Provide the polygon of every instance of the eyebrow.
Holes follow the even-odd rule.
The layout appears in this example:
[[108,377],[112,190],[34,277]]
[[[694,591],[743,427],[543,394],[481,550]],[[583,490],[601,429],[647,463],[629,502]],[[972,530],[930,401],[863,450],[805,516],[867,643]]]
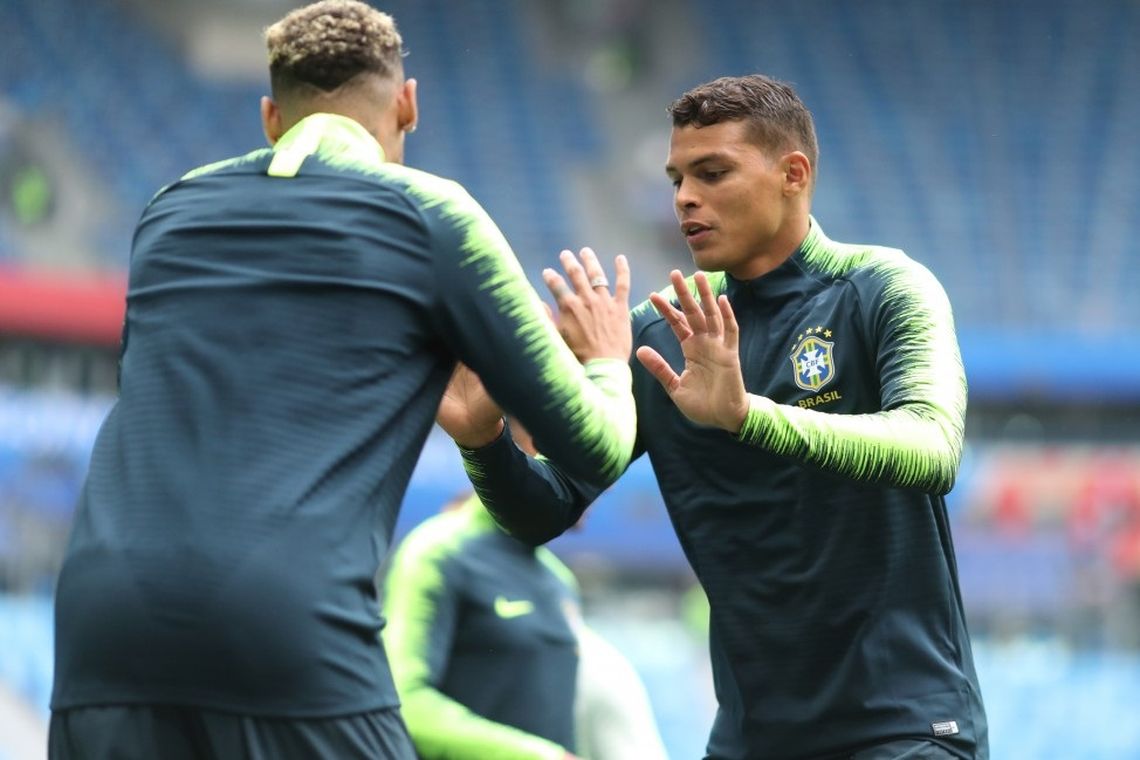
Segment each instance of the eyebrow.
[[[687,164],[688,170],[693,170],[699,167],[700,165],[714,161],[727,159],[727,155],[722,150],[702,155]],[[665,165],[665,171],[667,175],[677,173],[677,168],[671,164]]]

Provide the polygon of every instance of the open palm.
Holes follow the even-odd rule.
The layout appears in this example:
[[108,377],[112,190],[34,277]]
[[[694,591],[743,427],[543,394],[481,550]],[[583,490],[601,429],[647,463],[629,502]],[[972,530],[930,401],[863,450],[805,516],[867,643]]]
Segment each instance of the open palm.
[[699,303],[688,289],[681,273],[674,269],[671,279],[680,310],[659,294],[650,295],[650,301],[671,327],[680,344],[685,361],[683,371],[678,375],[657,351],[647,346],[640,347],[637,352],[638,359],[659,382],[682,413],[694,422],[720,427],[734,433],[739,432],[748,408],[748,398],[744,387],[739,358],[739,329],[726,295],[715,298],[704,272],[698,272],[694,278],[700,297]]

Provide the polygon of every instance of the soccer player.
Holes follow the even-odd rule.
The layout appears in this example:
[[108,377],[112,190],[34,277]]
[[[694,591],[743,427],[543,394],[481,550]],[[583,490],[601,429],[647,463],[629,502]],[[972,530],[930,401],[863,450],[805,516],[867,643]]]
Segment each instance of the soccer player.
[[505,760],[561,760],[572,757],[576,742],[574,712],[578,658],[576,635],[567,610],[577,604],[577,584],[569,569],[547,548],[527,545],[503,532],[474,495],[415,527],[396,550],[385,584],[383,611],[388,622],[383,635],[404,718],[421,759],[480,760],[493,757]]
[[[986,722],[963,611],[944,497],[955,480],[963,443],[966,385],[949,302],[932,273],[896,249],[831,241],[810,212],[819,154],[811,115],[790,86],[761,75],[717,79],[686,92],[670,106],[673,125],[667,164],[679,226],[700,271],[687,280],[674,270],[671,287],[633,311],[638,437],[634,455],[648,453],[679,540],[710,601],[710,652],[719,707],[708,744],[708,758],[728,760],[823,758],[988,758]],[[486,506],[515,534],[535,544],[547,540],[571,525],[606,484],[589,484],[555,464],[521,455],[488,398],[470,392],[464,419],[442,408],[440,421],[462,447],[469,474]]]
[[[444,512],[415,527],[397,549],[385,581],[383,638],[407,725],[420,758],[458,760],[563,760],[579,753],[588,760],[664,760],[665,754],[641,680],[622,655],[580,619],[577,582],[569,568],[547,548],[531,546],[503,532],[473,494],[445,507]],[[513,438],[532,456],[529,432],[512,420]]]
[[414,758],[379,637],[381,624],[373,579],[386,550],[407,482],[457,359],[469,364],[534,434],[552,462],[592,481],[615,476],[628,462],[635,427],[629,372],[628,269],[619,257],[614,297],[593,254],[563,256],[576,289],[559,295],[610,326],[577,361],[543,313],[542,305],[496,226],[459,184],[402,166],[404,136],[416,126],[416,82],[403,76],[400,37],[391,17],[353,0],[327,0],[291,12],[267,30],[272,98],[261,101],[268,148],[192,171],[154,197],[137,225],[131,259],[118,400],[99,432],[57,588],[55,677],[49,745],[51,758]]

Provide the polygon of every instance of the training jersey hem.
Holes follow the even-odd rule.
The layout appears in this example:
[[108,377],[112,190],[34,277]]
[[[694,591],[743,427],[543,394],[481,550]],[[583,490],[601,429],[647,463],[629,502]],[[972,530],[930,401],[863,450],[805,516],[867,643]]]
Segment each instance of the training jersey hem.
[[321,708],[258,707],[198,696],[165,694],[161,695],[118,695],[105,693],[97,697],[85,697],[81,696],[51,700],[50,709],[54,712],[78,709],[120,706],[158,706],[205,710],[243,716],[263,718],[320,719],[344,717],[400,707],[399,700],[387,700],[337,705]]

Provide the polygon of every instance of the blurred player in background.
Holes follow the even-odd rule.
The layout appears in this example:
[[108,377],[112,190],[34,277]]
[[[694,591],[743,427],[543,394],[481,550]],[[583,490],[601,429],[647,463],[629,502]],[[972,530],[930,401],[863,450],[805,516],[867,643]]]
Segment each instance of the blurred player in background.
[[50,735],[51,758],[413,758],[379,637],[381,627],[373,579],[387,547],[408,480],[457,359],[470,364],[533,432],[549,456],[568,470],[596,481],[616,476],[627,464],[635,428],[629,373],[628,270],[620,260],[614,298],[594,255],[565,259],[590,317],[609,316],[583,367],[557,335],[498,228],[458,184],[401,166],[405,134],[417,124],[416,82],[403,76],[401,39],[391,17],[352,0],[330,0],[293,11],[267,30],[272,96],[261,101],[265,134],[273,147],[198,169],[161,191],[147,207],[136,230],[131,260],[119,398],[99,433],[57,589],[55,678]]
[[[635,454],[648,453],[684,551],[709,598],[711,658],[719,708],[708,744],[708,757],[726,760],[800,758],[987,758],[986,721],[968,638],[944,498],[955,480],[962,448],[967,387],[948,300],[932,274],[897,249],[832,242],[810,214],[819,151],[811,115],[791,87],[761,75],[716,79],[684,94],[670,106],[673,126],[666,171],[673,184],[676,216],[700,272],[687,280],[674,270],[671,293],[658,293],[632,313],[638,360],[633,377],[639,424]],[[472,391],[461,414],[443,407],[440,421],[461,446],[478,495],[503,524],[530,543],[542,543],[570,526],[605,486],[588,484],[551,462],[525,457],[504,433],[493,401]]]
[[577,588],[569,570],[547,549],[528,546],[504,533],[473,494],[413,529],[396,551],[385,583],[383,613],[388,622],[383,637],[406,723],[421,759],[471,760],[492,757],[525,760],[560,760],[573,757],[575,744],[573,706],[578,659],[576,638],[567,618],[567,605],[576,604]]
[[[414,528],[396,551],[385,584],[383,613],[388,622],[383,635],[405,720],[420,757],[426,760],[562,760],[580,755],[588,760],[664,760],[665,754],[644,689],[636,673],[622,655],[583,623],[579,610],[578,585],[571,571],[549,549],[533,547],[508,535],[494,521],[474,494],[447,505],[442,513]],[[512,421],[512,436],[532,454],[526,429]]]
[[579,661],[576,683],[575,716],[578,755],[587,760],[667,760],[667,755],[644,684],[631,663],[613,644],[572,614],[571,620],[577,633]]

